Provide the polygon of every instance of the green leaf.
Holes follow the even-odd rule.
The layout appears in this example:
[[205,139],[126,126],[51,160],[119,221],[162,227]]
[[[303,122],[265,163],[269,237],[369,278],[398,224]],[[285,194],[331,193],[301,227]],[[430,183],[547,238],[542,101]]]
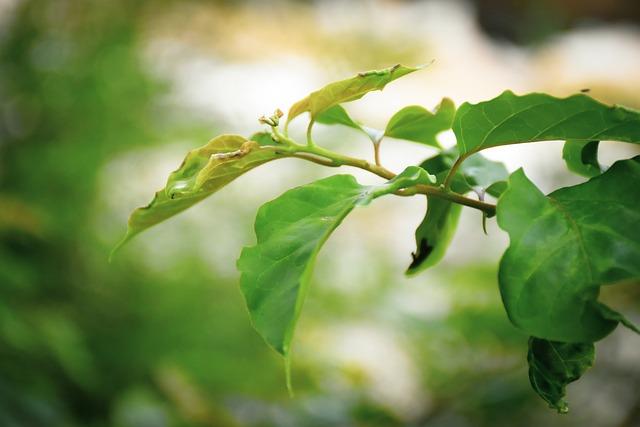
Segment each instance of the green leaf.
[[598,149],[599,141],[573,140],[569,140],[564,143],[562,156],[566,163],[569,170],[579,175],[587,177],[593,177],[602,173],[602,169],[598,161]]
[[309,95],[296,103],[290,108],[287,120],[287,124],[296,117],[305,112],[309,112],[313,121],[320,113],[334,106],[339,104],[356,100],[361,98],[370,91],[381,90],[390,82],[415,71],[423,67],[408,67],[398,64],[392,67],[381,70],[371,71],[360,73],[351,78],[331,83]]
[[506,91],[496,98],[476,104],[464,103],[458,110],[454,119],[453,128],[461,155],[466,155],[489,147],[537,141],[556,140],[580,140],[584,141],[609,140],[640,143],[640,112],[619,106],[607,106],[583,94],[579,94],[566,98],[556,98],[546,94],[536,93],[519,96],[510,91]]
[[[418,227],[415,234],[416,242],[416,250],[412,255],[412,261],[406,272],[407,275],[414,275],[438,263],[444,256],[456,229],[461,209],[460,205],[439,198],[428,196],[427,212],[422,222]],[[504,183],[509,175],[507,169],[502,163],[490,160],[478,153],[471,156],[460,167],[453,181],[452,190],[459,193],[463,194],[473,190],[499,196],[501,189],[500,182]],[[446,175],[451,168],[458,156],[457,148],[453,148],[441,152],[423,162],[420,166],[437,176],[437,184],[442,184]]]
[[351,175],[337,175],[289,190],[276,199],[263,205],[258,212],[255,224],[257,242],[255,246],[244,248],[238,261],[238,268],[241,273],[241,288],[254,326],[269,345],[285,356],[289,353],[290,345],[296,322],[301,310],[316,256],[328,237],[354,207],[366,205],[375,198],[417,184],[432,184],[435,180],[422,169],[414,166],[409,168],[392,180],[380,186],[361,186]]
[[462,206],[458,204],[434,197],[427,197],[428,203],[426,214],[422,222],[415,231],[416,245],[416,252],[412,254],[412,261],[406,272],[407,275],[414,275],[438,263],[444,256],[457,227],[458,221]]
[[263,131],[262,132],[258,132],[253,134],[249,139],[250,141],[254,141],[256,142],[261,146],[277,145],[279,143],[273,139],[271,132]]
[[455,105],[451,99],[444,98],[433,113],[420,106],[409,106],[402,109],[393,116],[388,123],[385,130],[385,136],[417,142],[436,147],[441,147],[436,138],[436,136],[440,133],[451,128],[455,112]]
[[204,146],[189,152],[178,170],[171,173],[164,189],[157,192],[151,202],[146,206],[134,210],[129,219],[127,232],[124,237],[112,251],[112,256],[123,245],[137,234],[148,228],[165,220],[187,209],[215,192],[244,173],[266,162],[284,156],[262,147],[273,143],[270,137],[267,139],[263,132],[253,136],[254,140],[250,141],[239,135],[222,135],[213,139]]
[[356,122],[352,119],[344,108],[340,105],[336,105],[320,113],[316,118],[316,122],[328,125],[332,125],[339,124],[356,129],[362,131],[361,125]]
[[487,193],[497,198],[499,198],[504,191],[506,190],[508,185],[506,181],[497,181],[490,185],[486,188],[486,193]]
[[510,176],[508,188],[497,202],[498,225],[510,235],[510,245],[501,260],[499,274],[499,283],[504,304],[511,321],[529,334],[540,338],[565,342],[593,342],[602,338],[613,330],[620,319],[611,315],[615,312],[597,301],[600,286],[627,280],[638,280],[640,275],[640,157],[617,162],[606,172],[582,184],[557,190],[545,197],[520,169]]
[[[458,193],[464,194],[473,190],[489,192],[488,189],[493,186],[498,194],[499,186],[494,184],[506,181],[509,176],[508,171],[502,162],[493,161],[478,153],[468,157],[459,167],[452,183],[452,190]],[[424,161],[420,166],[429,171],[438,177],[438,184],[442,184],[445,177],[459,156],[457,148],[455,147],[442,151],[436,155]],[[489,194],[493,194],[493,189]]]
[[557,342],[531,337],[529,341],[528,359],[529,367],[529,378],[532,386],[536,393],[546,401],[549,405],[560,413],[568,413],[568,404],[564,401],[566,385],[579,379],[587,370],[593,366],[595,357],[595,351],[593,343],[567,343]]

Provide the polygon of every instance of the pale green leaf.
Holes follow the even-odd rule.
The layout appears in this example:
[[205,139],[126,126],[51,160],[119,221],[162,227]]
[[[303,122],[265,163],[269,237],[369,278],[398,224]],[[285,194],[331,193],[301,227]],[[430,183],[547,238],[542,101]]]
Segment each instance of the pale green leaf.
[[320,113],[316,118],[316,122],[321,124],[332,125],[339,124],[359,130],[362,130],[361,125],[356,122],[352,119],[344,108],[340,105],[334,105],[334,106]]
[[537,141],[556,140],[580,140],[584,141],[609,140],[640,143],[640,112],[619,106],[607,106],[584,94],[573,95],[567,98],[558,98],[539,93],[533,93],[521,96],[516,95],[510,91],[506,91],[496,98],[476,104],[464,103],[457,110],[453,125],[461,155],[466,155],[489,147]]
[[566,385],[579,379],[587,370],[593,366],[595,357],[595,351],[593,343],[567,343],[551,341],[532,337],[529,340],[528,360],[529,368],[529,378],[533,388],[549,405],[560,413],[568,413],[568,406],[564,398]]
[[409,106],[402,109],[393,116],[388,123],[385,130],[385,136],[417,142],[436,147],[441,147],[436,138],[438,134],[451,128],[455,112],[455,105],[451,99],[444,98],[434,112],[432,112],[420,106]]
[[262,146],[271,144],[271,139],[261,133],[254,136],[256,140],[249,140],[239,135],[222,135],[213,139],[204,146],[189,152],[178,170],[171,173],[164,189],[157,191],[152,201],[146,206],[134,210],[129,219],[126,235],[114,249],[112,254],[120,247],[137,234],[148,228],[165,220],[183,211],[212,194],[242,174],[266,162],[284,156]]
[[593,177],[602,173],[602,169],[598,161],[598,149],[599,141],[575,140],[569,140],[564,143],[562,156],[566,163],[569,170],[579,175],[587,177]]
[[336,175],[288,191],[276,199],[263,205],[258,212],[255,224],[257,242],[255,246],[244,248],[238,261],[238,268],[241,273],[241,288],[254,326],[267,343],[280,353],[287,356],[295,325],[303,304],[315,259],[320,249],[331,233],[354,207],[365,205],[375,198],[417,184],[433,184],[434,178],[418,167],[410,167],[388,183],[378,186],[361,186],[351,175]]
[[422,67],[407,67],[399,64],[392,67],[381,70],[377,70],[360,73],[351,78],[331,83],[309,95],[296,103],[290,108],[287,119],[287,124],[296,117],[305,112],[309,112],[313,121],[320,113],[334,106],[339,104],[356,100],[361,98],[370,91],[381,90],[390,82],[415,71]]
[[499,282],[504,304],[511,321],[529,334],[540,338],[565,342],[591,342],[601,339],[613,330],[620,319],[612,316],[613,310],[604,308],[597,300],[601,285],[613,284],[623,280],[638,280],[640,276],[640,156],[633,159],[617,162],[606,172],[582,184],[560,189],[546,196],[519,170],[511,175],[508,188],[499,199],[497,209],[498,225],[510,235],[510,245],[500,263]]
[[250,141],[254,141],[256,142],[261,146],[277,145],[279,143],[278,142],[274,140],[271,132],[263,131],[255,133],[249,138]]

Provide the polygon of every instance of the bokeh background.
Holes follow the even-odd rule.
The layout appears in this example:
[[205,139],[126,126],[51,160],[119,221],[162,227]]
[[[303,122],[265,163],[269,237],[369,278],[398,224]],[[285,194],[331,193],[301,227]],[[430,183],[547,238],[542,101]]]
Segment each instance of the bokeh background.
[[[509,324],[500,302],[496,278],[497,262],[508,241],[491,220],[488,237],[482,233],[480,214],[466,209],[448,255],[438,266],[410,280],[403,275],[413,249],[413,233],[427,206],[424,198],[387,198],[354,212],[336,232],[321,254],[294,343],[293,372],[295,399],[286,395],[282,360],[253,332],[237,286],[236,258],[242,246],[253,243],[252,221],[258,207],[287,189],[337,172],[297,160],[282,160],[251,172],[198,206],[136,238],[108,265],[108,252],[123,233],[129,211],[147,203],[187,152],[220,133],[250,134],[261,128],[256,118],[288,105],[329,81],[397,63],[433,65],[347,106],[354,117],[379,128],[399,107],[416,103],[432,109],[444,95],[460,102],[490,99],[506,89],[567,95],[585,89],[600,100],[640,108],[640,2],[632,0],[318,1],[274,1],[0,0],[0,426],[139,427],[202,426],[294,427],[317,426],[640,426],[640,339],[621,328],[597,345],[597,366],[569,389],[570,415],[555,415],[530,389],[526,371],[526,337]],[[487,150],[488,157],[505,161],[512,171],[521,166],[544,191],[581,181],[564,170],[559,142]],[[350,130],[316,126],[316,141],[333,149],[369,159],[372,154],[366,139]],[[390,139],[382,145],[383,161],[396,172],[433,154],[429,148]],[[606,289],[602,298],[637,321],[640,313],[638,286]],[[601,149],[604,163],[637,154],[637,147],[611,143]],[[349,169],[364,183],[378,183],[377,178]],[[295,121],[293,135],[303,134],[303,120]],[[441,139],[450,146],[454,137],[446,133]]]

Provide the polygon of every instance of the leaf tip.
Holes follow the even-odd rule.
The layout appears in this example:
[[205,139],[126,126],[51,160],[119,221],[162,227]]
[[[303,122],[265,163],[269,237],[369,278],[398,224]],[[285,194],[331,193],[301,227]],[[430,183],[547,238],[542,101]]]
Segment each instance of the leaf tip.
[[115,257],[122,247],[138,233],[136,233],[132,232],[129,228],[126,233],[116,244],[111,250],[108,257],[108,262],[110,265],[113,261]]
[[569,412],[569,408],[567,403],[563,400],[561,400],[561,401],[553,405],[549,406],[555,409],[556,409],[559,414],[566,414]]
[[120,240],[111,250],[108,256],[107,260],[110,265],[114,260],[115,256],[119,251],[122,246],[126,243],[127,239],[126,234],[125,237]]
[[434,64],[436,60],[435,58],[434,58],[429,61],[429,62],[421,64],[419,64],[414,67],[416,71],[417,70],[420,70],[428,67]]

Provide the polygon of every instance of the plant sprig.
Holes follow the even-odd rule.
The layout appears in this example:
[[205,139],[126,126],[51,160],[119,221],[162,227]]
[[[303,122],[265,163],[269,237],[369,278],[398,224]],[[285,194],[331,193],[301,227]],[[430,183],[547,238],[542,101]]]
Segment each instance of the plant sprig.
[[[281,158],[296,158],[329,167],[350,166],[363,169],[386,180],[380,185],[362,186],[351,175],[337,175],[295,188],[260,207],[256,220],[257,244],[244,248],[238,262],[242,290],[253,325],[268,344],[286,358],[288,385],[292,338],[305,299],[316,256],[330,234],[352,210],[387,195],[427,197],[426,216],[415,232],[416,248],[406,274],[412,275],[438,263],[445,255],[463,205],[482,211],[483,228],[487,217],[497,216],[498,226],[509,234],[510,244],[500,262],[498,284],[510,322],[530,336],[528,358],[531,386],[550,406],[563,413],[569,408],[564,400],[566,384],[577,379],[594,363],[594,343],[607,335],[619,324],[638,330],[624,315],[598,301],[600,286],[628,281],[640,284],[640,157],[618,161],[607,169],[597,159],[598,141],[609,140],[640,144],[640,112],[619,106],[607,106],[581,93],[562,99],[539,93],[517,95],[507,91],[494,99],[476,104],[463,103],[458,109],[446,97],[433,112],[419,106],[408,106],[395,113],[384,130],[372,129],[351,118],[342,104],[362,98],[367,92],[383,89],[387,83],[419,69],[398,65],[386,69],[367,72],[324,86],[291,106],[283,132],[279,131],[281,110],[259,120],[270,129],[247,138],[237,135],[220,135],[204,146],[189,152],[180,168],[173,173],[148,206],[133,211],[125,237],[113,251],[140,232],[196,204],[251,169]],[[489,160],[478,152],[495,146],[554,140],[566,140],[563,156],[569,169],[590,179],[584,183],[543,194],[521,169],[510,174],[502,163]],[[315,124],[347,126],[367,134],[374,146],[374,162],[331,151],[315,143],[312,133]],[[437,154],[397,174],[384,167],[378,151],[383,138],[401,138],[437,149]],[[297,142],[288,135],[288,123],[305,112],[309,114],[305,145]],[[451,129],[456,136],[456,147],[443,150],[437,139],[439,133]],[[485,193],[497,198],[496,205],[483,200]],[[466,196],[475,193],[478,199]]]

